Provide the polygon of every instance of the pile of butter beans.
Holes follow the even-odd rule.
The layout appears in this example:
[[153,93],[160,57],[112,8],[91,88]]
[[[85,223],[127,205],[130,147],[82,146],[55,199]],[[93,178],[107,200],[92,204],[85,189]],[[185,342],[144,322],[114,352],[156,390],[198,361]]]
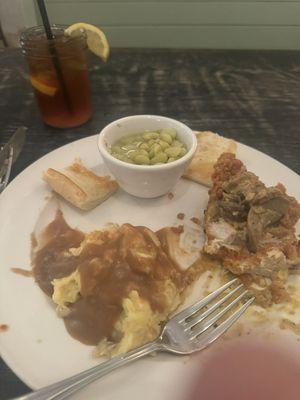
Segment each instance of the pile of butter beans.
[[141,133],[132,134],[124,136],[113,144],[110,150],[111,155],[118,159],[129,163],[141,165],[158,165],[172,162],[182,157],[187,153],[187,149],[184,143],[183,143],[178,139],[176,130],[172,128],[166,128],[155,131],[149,131]]

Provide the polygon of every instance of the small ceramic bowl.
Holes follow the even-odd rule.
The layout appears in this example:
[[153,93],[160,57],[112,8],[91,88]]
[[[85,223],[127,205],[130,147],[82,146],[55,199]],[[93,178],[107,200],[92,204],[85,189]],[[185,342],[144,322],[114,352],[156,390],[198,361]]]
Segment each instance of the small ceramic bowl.
[[[191,129],[179,121],[166,117],[151,115],[136,115],[119,119],[106,126],[100,133],[98,139],[98,144],[99,150],[107,167],[122,188],[131,195],[144,198],[154,198],[166,194],[174,186],[181,176],[191,160],[196,150],[197,142],[195,135]],[[127,163],[116,158],[110,154],[109,149],[117,140],[124,136],[131,134],[160,129],[163,128],[172,128],[176,129],[179,140],[185,144],[187,149],[187,153],[179,159],[170,163],[150,166],[146,165],[139,165]]]

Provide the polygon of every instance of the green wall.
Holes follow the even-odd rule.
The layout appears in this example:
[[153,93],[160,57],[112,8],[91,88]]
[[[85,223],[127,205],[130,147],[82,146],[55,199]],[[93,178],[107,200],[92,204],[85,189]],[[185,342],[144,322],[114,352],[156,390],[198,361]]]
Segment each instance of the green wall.
[[[154,1],[142,0],[137,1],[121,0],[46,0],[47,7],[50,18],[53,23],[59,23],[70,24],[76,22],[88,22],[102,27],[112,47],[152,47],[197,48],[252,49],[300,49],[300,1],[209,1],[193,0],[189,1],[177,0]],[[27,19],[32,21],[34,13],[30,0],[23,0],[27,5]],[[37,14],[35,9],[35,19],[37,19]]]

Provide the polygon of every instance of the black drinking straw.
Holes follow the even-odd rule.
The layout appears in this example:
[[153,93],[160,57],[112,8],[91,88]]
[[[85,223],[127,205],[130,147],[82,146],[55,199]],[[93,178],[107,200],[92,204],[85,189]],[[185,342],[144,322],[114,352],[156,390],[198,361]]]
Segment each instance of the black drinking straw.
[[54,43],[52,44],[50,41],[54,40],[55,38],[52,32],[44,0],[37,0],[38,5],[39,9],[42,19],[47,39],[49,40],[49,50],[52,57],[53,63],[62,92],[68,109],[70,113],[72,112],[70,100],[68,94],[64,80],[61,68],[59,59]]

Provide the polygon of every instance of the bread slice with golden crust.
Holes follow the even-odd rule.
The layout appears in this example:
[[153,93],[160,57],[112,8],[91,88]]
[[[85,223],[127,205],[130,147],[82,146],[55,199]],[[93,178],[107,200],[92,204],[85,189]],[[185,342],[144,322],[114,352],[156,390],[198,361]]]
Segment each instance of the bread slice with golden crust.
[[235,141],[224,137],[209,131],[196,132],[197,141],[198,143],[196,152],[191,162],[185,172],[183,176],[184,177],[206,186],[212,186],[212,181],[211,177],[213,172],[213,168],[220,155],[225,152],[235,154],[237,145]]
[[87,168],[79,161],[75,161],[73,164],[60,171],[52,168],[49,168],[43,175],[43,179],[50,185],[53,190],[75,206],[83,210],[91,210],[104,201],[109,197],[118,189],[118,183],[107,176],[99,176]]

